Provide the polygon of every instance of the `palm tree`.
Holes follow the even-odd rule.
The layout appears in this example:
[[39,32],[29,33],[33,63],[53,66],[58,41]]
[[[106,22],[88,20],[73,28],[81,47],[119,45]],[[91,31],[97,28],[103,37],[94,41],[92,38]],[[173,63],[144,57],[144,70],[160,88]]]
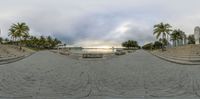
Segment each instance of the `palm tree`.
[[177,31],[177,29],[173,31],[171,35],[171,39],[173,42],[173,44],[175,47],[180,45],[180,41],[182,46],[183,43],[183,40],[185,40],[186,36],[184,32],[179,29]]
[[178,32],[175,30],[174,30],[171,35],[171,39],[173,42],[173,46],[175,46],[176,47],[178,42],[177,41],[179,38],[179,32]]
[[61,41],[56,38],[54,40],[55,45],[63,43]]
[[52,48],[53,46],[53,40],[51,36],[48,36],[47,38],[48,48]]
[[22,35],[23,41],[24,44],[27,45],[27,38],[28,40],[30,36],[29,33],[26,33]]
[[164,51],[164,41],[166,38],[166,36],[170,34],[171,29],[171,25],[169,24],[165,24],[161,22],[162,23],[154,25],[154,33],[152,34],[156,35],[156,39],[157,39],[161,38],[162,40],[163,45],[162,48]]
[[9,30],[10,30],[11,37],[12,35],[15,39],[18,38],[19,38],[20,42],[20,50],[21,48],[21,40],[24,35],[28,34],[29,30],[30,30],[28,26],[27,27],[26,23],[16,23],[18,24],[13,24]]
[[30,36],[29,48],[30,47],[31,47],[39,48],[40,44],[39,46],[39,39],[38,38],[34,36]]
[[46,46],[46,38],[44,36],[40,36],[39,40],[39,44],[40,48],[45,48]]
[[11,28],[10,27],[8,36],[11,36],[11,38],[15,43],[17,36],[17,34],[13,28]]

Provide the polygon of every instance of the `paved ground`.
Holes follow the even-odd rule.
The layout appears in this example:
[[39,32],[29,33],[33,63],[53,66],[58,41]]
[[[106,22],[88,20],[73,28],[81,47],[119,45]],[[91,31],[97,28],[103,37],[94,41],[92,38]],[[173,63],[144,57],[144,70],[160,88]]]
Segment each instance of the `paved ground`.
[[0,65],[0,99],[199,99],[200,93],[200,66],[194,66],[180,65],[168,62],[160,59],[144,51],[140,50],[128,55],[117,57],[111,59],[94,61],[78,60],[65,56],[46,51],[39,52],[29,57],[18,62],[4,65]]

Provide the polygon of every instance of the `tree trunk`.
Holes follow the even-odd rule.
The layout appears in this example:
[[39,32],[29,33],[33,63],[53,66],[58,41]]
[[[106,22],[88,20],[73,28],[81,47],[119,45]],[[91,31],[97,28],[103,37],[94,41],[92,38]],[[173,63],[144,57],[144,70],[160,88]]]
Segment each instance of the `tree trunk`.
[[22,50],[22,42],[21,37],[19,42],[20,50]]
[[164,40],[165,36],[164,38],[164,32],[162,35],[162,51],[164,51]]
[[177,40],[173,41],[175,42],[175,47],[177,47]]

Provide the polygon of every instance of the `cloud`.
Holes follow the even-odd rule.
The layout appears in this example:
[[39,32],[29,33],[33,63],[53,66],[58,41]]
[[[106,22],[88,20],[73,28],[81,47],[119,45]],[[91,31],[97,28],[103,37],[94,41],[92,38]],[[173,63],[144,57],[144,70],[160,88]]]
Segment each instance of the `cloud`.
[[175,28],[179,28],[183,30],[188,34],[193,33],[193,29],[196,25],[200,25],[200,16],[199,12],[200,6],[199,7],[200,1],[198,0],[157,0],[104,0],[58,0],[19,0],[15,1],[11,0],[0,0],[0,13],[1,11],[0,20],[0,27],[3,32],[2,36],[7,37],[8,30],[9,26],[13,23],[20,22],[26,22],[31,28],[31,34],[36,35],[51,35],[56,37],[60,39],[68,44],[73,44],[79,46],[85,46],[89,45],[94,46],[101,46],[105,45],[116,46],[120,45],[124,41],[130,39],[137,40],[141,45],[155,40],[152,34],[153,25],[162,22],[167,22],[171,24]]

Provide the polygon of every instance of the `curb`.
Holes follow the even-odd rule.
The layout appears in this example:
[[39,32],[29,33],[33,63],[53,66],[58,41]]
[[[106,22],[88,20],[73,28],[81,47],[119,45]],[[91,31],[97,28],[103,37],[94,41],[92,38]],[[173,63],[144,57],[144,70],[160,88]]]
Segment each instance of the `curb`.
[[174,63],[184,65],[200,65],[200,63],[198,63],[192,62],[188,60],[189,61],[178,60],[180,59],[173,59],[175,58],[171,59],[173,58],[168,58],[163,56],[157,55],[151,52],[148,52],[155,56],[163,60]]
[[16,62],[28,57],[34,54],[35,54],[35,52],[28,55],[25,55],[17,57],[9,58],[0,59],[0,65],[2,65]]

